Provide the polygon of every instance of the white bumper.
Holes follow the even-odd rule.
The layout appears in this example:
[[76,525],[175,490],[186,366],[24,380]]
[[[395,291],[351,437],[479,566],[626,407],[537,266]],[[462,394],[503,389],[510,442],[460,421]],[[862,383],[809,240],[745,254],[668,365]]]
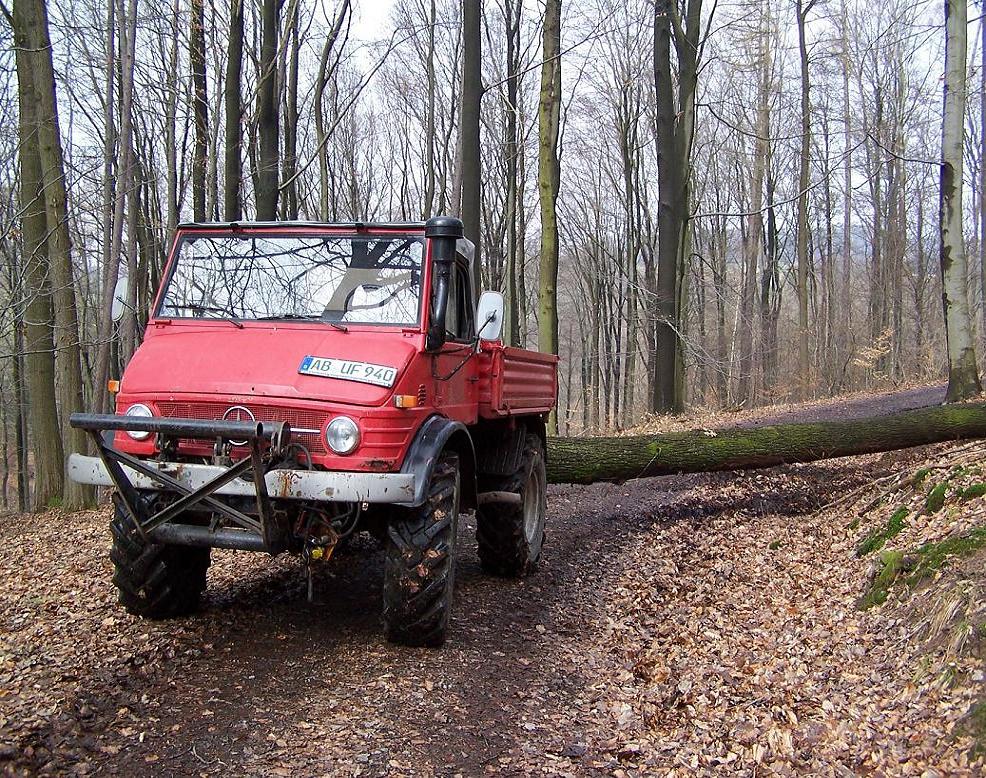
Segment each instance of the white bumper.
[[[268,494],[272,498],[341,502],[404,503],[413,500],[415,488],[414,474],[400,473],[367,473],[274,469],[265,475]],[[163,462],[144,460],[145,464],[177,480],[190,490],[197,489],[225,472],[226,468],[210,465]],[[102,486],[114,486],[113,482],[100,458],[71,454],[68,463],[69,476],[77,482]],[[256,491],[252,482],[238,478],[216,489],[216,495],[256,497]],[[123,465],[123,470],[137,489],[161,489],[160,483]]]

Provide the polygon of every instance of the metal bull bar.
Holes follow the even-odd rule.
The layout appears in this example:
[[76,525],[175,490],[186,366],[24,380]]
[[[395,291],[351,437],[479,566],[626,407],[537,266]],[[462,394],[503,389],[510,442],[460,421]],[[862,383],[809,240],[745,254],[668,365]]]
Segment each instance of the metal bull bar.
[[[274,551],[278,548],[265,474],[272,457],[278,457],[290,441],[290,426],[285,422],[242,422],[74,413],[69,419],[72,427],[86,430],[92,439],[99,457],[113,481],[123,507],[144,539],[150,541]],[[238,446],[249,446],[249,455],[231,465],[209,481],[194,489],[140,459],[115,449],[104,440],[104,431],[128,431],[154,433],[165,439],[191,439],[216,441],[217,452],[235,441]],[[143,475],[166,490],[179,494],[179,499],[148,517],[141,517],[139,492],[124,470],[123,465]],[[219,489],[233,480],[251,475],[256,495],[258,520],[239,511],[213,496]],[[214,513],[213,523],[209,528],[168,522],[198,504]],[[220,516],[242,529],[217,528]]]

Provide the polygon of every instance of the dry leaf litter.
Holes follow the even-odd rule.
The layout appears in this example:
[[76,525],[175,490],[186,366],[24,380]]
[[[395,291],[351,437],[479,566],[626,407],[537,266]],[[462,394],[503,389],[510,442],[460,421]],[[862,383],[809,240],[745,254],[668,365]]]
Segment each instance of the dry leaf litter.
[[[913,587],[901,580],[888,587],[884,604],[859,609],[886,559],[986,524],[986,496],[967,496],[981,479],[982,447],[939,447],[739,474],[695,475],[589,487],[552,487],[546,559],[536,576],[516,583],[487,578],[478,570],[470,521],[463,521],[456,609],[450,642],[439,652],[386,645],[378,627],[381,551],[366,537],[316,573],[316,602],[309,604],[297,561],[216,551],[203,611],[193,618],[157,623],[132,618],[117,608],[111,582],[106,511],[6,517],[0,559],[0,763],[7,774],[483,775],[981,775],[970,713],[983,698],[982,554],[956,557]],[[906,507],[906,518],[880,548],[860,555],[862,545],[885,532],[891,515]],[[947,481],[941,507],[928,510],[929,493]]]

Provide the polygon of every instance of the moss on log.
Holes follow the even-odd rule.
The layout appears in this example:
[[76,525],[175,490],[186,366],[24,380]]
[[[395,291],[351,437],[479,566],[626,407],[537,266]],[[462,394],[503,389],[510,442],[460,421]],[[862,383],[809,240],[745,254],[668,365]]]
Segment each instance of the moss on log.
[[548,442],[548,480],[552,483],[590,483],[600,481],[618,482],[636,478],[681,473],[749,469],[901,449],[945,441],[986,437],[986,401],[929,407],[870,418],[715,430],[714,435],[708,431],[621,437],[551,438]]

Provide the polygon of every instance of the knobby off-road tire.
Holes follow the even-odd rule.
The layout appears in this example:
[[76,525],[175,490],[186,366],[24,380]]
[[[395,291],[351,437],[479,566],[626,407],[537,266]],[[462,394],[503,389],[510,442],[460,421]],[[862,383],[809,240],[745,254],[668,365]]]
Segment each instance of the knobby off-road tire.
[[445,642],[453,597],[455,552],[459,505],[460,481],[458,455],[445,452],[437,462],[430,482],[425,503],[421,507],[402,510],[389,523],[385,556],[385,576],[383,594],[383,620],[387,638],[392,642],[409,646],[439,647]]
[[519,468],[510,476],[486,484],[490,491],[516,492],[521,498],[520,504],[495,502],[479,506],[477,510],[477,532],[478,552],[483,569],[494,575],[505,577],[519,577],[528,575],[536,569],[545,538],[546,488],[545,454],[541,439],[537,435],[527,434]]
[[110,556],[115,568],[113,581],[118,591],[120,604],[131,614],[153,619],[162,619],[188,615],[198,608],[200,596],[206,587],[206,573],[210,563],[210,549],[148,542],[141,536],[131,520],[124,511],[117,507],[110,525],[113,540]]

